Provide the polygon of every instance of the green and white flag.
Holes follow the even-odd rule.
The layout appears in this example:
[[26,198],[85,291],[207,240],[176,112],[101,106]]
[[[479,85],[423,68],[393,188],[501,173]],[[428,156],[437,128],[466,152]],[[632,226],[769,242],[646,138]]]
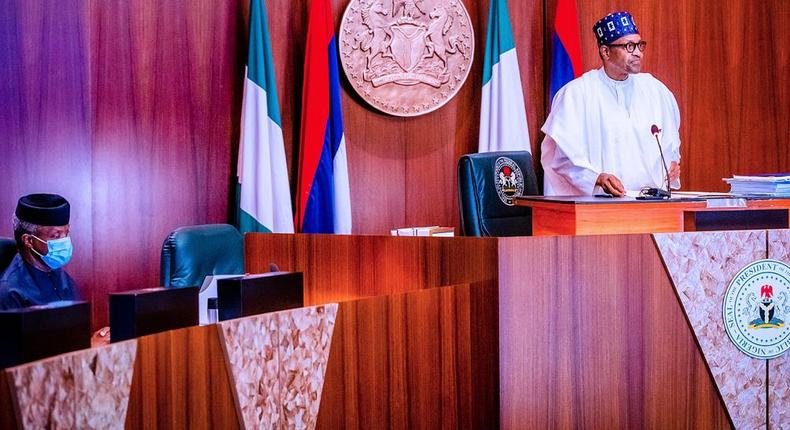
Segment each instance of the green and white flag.
[[479,152],[522,150],[531,151],[530,140],[517,57],[510,22],[506,0],[491,0],[490,4],[484,61],[479,143]]
[[244,89],[241,124],[241,132],[237,170],[238,180],[238,200],[239,206],[237,222],[240,232],[272,232],[293,233],[294,229],[290,190],[281,123],[265,6],[263,0],[251,0],[250,15],[250,39]]

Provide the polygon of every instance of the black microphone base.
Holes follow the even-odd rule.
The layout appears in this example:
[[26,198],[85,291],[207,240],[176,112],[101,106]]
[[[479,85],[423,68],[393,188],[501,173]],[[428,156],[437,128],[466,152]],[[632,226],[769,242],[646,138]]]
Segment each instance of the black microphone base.
[[644,189],[639,193],[641,194],[635,198],[641,200],[662,200],[671,198],[671,194],[669,191],[659,188],[651,188],[653,187]]

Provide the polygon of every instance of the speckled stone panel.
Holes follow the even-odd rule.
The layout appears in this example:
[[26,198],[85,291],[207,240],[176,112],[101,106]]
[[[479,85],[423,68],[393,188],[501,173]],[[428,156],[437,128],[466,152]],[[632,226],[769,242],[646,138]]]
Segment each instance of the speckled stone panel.
[[218,324],[235,390],[235,398],[240,420],[245,428],[285,428],[310,429],[315,428],[338,304],[328,304],[273,313],[222,322]]
[[78,351],[7,369],[7,375],[12,386],[12,394],[18,422],[25,429],[58,428],[101,429],[123,429],[128,405],[137,346],[136,339],[102,347]]
[[[785,429],[790,428],[790,353],[786,353],[775,359],[769,360],[769,429]],[[790,265],[790,230],[769,230],[768,235],[768,258],[779,260]]]
[[765,428],[766,406],[765,392],[766,388],[765,361],[751,358],[739,350],[730,340],[723,325],[722,304],[728,284],[740,269],[755,260],[766,257],[766,231],[734,231],[729,232],[710,232],[654,234],[655,241],[671,277],[677,293],[735,427],[739,429]]

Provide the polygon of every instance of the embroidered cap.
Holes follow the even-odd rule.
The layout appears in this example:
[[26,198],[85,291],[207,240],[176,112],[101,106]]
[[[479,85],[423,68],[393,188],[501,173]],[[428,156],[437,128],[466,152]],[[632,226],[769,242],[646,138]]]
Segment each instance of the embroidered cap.
[[599,45],[607,45],[624,36],[634,34],[640,34],[631,14],[625,11],[620,12],[614,12],[607,15],[594,24],[593,31]]
[[68,201],[60,195],[54,194],[30,194],[20,198],[15,211],[15,215],[19,220],[42,226],[63,226],[69,224],[70,212],[70,205]]

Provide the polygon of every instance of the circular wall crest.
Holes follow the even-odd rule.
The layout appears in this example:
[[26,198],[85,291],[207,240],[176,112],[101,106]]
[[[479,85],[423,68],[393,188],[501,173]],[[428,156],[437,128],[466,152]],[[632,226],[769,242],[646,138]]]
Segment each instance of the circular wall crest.
[[790,266],[778,260],[766,259],[754,261],[740,270],[730,283],[726,291],[723,304],[723,314],[725,330],[733,343],[745,354],[758,359],[770,359],[780,356],[790,348],[790,328],[788,324],[790,317]]
[[351,0],[345,11],[340,25],[339,40],[340,60],[347,77],[355,91],[374,108],[389,114],[399,116],[417,116],[437,109],[449,101],[458,91],[468,76],[474,53],[474,38],[472,24],[463,3],[458,0]]

